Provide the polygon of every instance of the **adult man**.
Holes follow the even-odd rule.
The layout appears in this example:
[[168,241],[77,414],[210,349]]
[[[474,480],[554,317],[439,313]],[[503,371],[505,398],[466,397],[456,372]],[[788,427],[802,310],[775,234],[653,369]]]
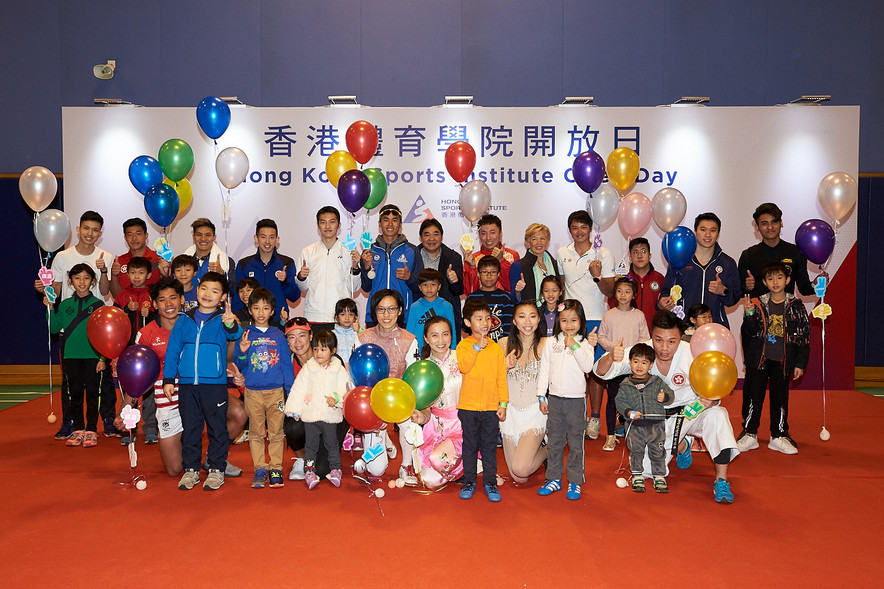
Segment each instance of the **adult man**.
[[[371,248],[363,250],[361,260],[361,281],[362,289],[367,291],[369,301],[377,291],[387,288],[393,289],[400,293],[404,302],[404,318],[407,322],[408,311],[413,299],[411,289],[407,283],[411,276],[411,270],[415,265],[415,249],[401,233],[402,213],[396,205],[386,204],[379,213],[379,226],[380,232]],[[366,324],[373,321],[370,309],[366,308]]]
[[192,230],[193,246],[188,247],[184,253],[197,259],[198,269],[193,278],[194,287],[198,286],[200,278],[209,271],[222,273],[228,280],[231,287],[235,287],[235,263],[216,243],[216,234],[215,225],[207,218],[199,218],[191,223]]
[[[286,304],[293,306],[300,297],[300,289],[294,278],[295,270],[293,258],[277,253],[277,247],[279,242],[277,224],[271,219],[261,219],[256,224],[255,242],[257,250],[255,254],[242,258],[237,265],[234,275],[236,279],[248,277],[256,279],[260,285],[273,293],[276,303],[274,318],[279,319],[281,311],[287,308]],[[232,297],[234,312],[244,306],[238,296]],[[235,283],[231,280],[232,291],[235,287]]]
[[672,287],[677,284],[681,287],[681,304],[685,313],[693,304],[704,303],[710,308],[714,322],[729,328],[726,307],[737,304],[742,296],[736,263],[731,257],[724,253],[717,242],[720,232],[721,221],[715,213],[707,212],[699,215],[695,218],[694,227],[697,243],[694,255],[689,263],[680,269],[669,268],[666,275],[658,304],[661,309],[671,311],[676,305],[676,301],[670,295]]
[[[671,457],[674,436],[678,436],[678,453],[677,461],[679,468],[687,468],[692,462],[690,448],[693,435],[702,438],[714,463],[715,477],[713,488],[715,502],[732,504],[734,497],[727,479],[728,465],[739,453],[727,412],[718,401],[711,401],[698,397],[692,390],[689,378],[692,359],[689,343],[681,341],[683,326],[677,316],[668,311],[659,311],[652,321],[650,343],[654,348],[656,359],[650,373],[663,379],[674,390],[674,399],[666,408],[666,438],[665,447],[667,464]],[[631,373],[629,363],[623,359],[629,357],[629,349],[619,345],[606,354],[595,364],[594,371],[607,379]],[[684,419],[678,416],[684,407],[698,401],[704,409],[694,419]],[[643,466],[645,478],[651,476],[649,459],[646,455]]]
[[110,292],[115,297],[121,291],[129,286],[130,282],[127,273],[127,263],[134,257],[143,257],[151,262],[152,268],[146,284],[150,286],[158,281],[161,275],[168,276],[169,268],[169,262],[160,258],[156,252],[147,246],[148,238],[147,226],[144,220],[136,217],[126,220],[123,225],[124,238],[129,249],[127,253],[115,258],[111,269]]
[[509,278],[511,265],[519,259],[519,254],[514,250],[507,248],[502,241],[502,224],[500,218],[492,214],[485,214],[477,222],[480,247],[478,252],[469,253],[465,256],[463,270],[464,294],[468,296],[480,288],[480,282],[478,276],[477,264],[480,258],[485,255],[493,255],[500,261],[501,267],[498,282],[496,287],[507,292],[511,291]]
[[334,326],[334,312],[336,301],[345,298],[352,298],[354,293],[360,289],[359,255],[355,250],[349,251],[337,237],[340,226],[340,213],[334,206],[323,206],[316,214],[317,224],[320,240],[302,249],[298,262],[296,283],[305,297],[304,317],[310,322],[314,330],[321,329],[331,330]]
[[[557,265],[563,277],[566,298],[578,299],[584,308],[588,333],[599,327],[602,318],[607,309],[606,297],[613,296],[614,274],[614,258],[609,249],[604,247],[594,248],[590,239],[593,220],[586,210],[577,210],[568,216],[568,228],[573,240],[571,244],[559,248],[557,254]],[[600,427],[600,410],[605,385],[596,376],[590,375],[587,380],[587,392],[590,404],[590,415],[585,435],[591,439],[598,438]],[[596,346],[596,359],[600,358],[603,348]]]
[[[650,325],[657,310],[657,306],[660,290],[663,284],[664,278],[663,274],[655,270],[651,262],[650,244],[644,236],[631,239],[629,245],[630,270],[627,276],[631,278],[636,284],[636,305],[645,315],[647,324]],[[610,297],[608,301],[609,308],[613,308],[617,306],[616,298]]]
[[451,304],[453,310],[455,323],[452,327],[454,340],[459,340],[459,336],[461,321],[461,302],[460,297],[464,292],[463,260],[460,254],[450,248],[443,243],[443,229],[441,223],[435,219],[428,219],[422,222],[419,232],[421,243],[417,248],[415,264],[408,282],[416,299],[422,296],[416,279],[423,269],[434,269],[439,271],[442,276],[442,281],[439,296]]

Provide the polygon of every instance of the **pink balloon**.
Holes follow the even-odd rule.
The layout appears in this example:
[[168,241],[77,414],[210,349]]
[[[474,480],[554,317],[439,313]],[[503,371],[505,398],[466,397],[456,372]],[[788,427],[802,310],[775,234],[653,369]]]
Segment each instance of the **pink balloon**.
[[618,217],[620,225],[624,233],[628,236],[635,236],[639,235],[646,229],[650,222],[652,217],[652,204],[650,200],[646,195],[636,192],[627,196],[621,201],[618,213]]
[[736,341],[731,331],[726,327],[722,325],[714,323],[708,323],[703,325],[696,330],[691,338],[690,345],[692,355],[696,357],[701,354],[708,351],[717,351],[722,352],[731,358],[735,360],[736,350]]

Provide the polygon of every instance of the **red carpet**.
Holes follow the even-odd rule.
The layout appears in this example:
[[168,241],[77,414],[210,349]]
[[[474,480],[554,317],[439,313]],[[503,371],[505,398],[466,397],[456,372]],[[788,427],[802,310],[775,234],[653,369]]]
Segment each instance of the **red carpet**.
[[[884,451],[879,434],[884,416],[883,401],[851,390],[828,393],[830,442],[820,442],[821,408],[819,392],[803,391],[792,395],[790,423],[801,453],[790,457],[766,449],[766,432],[760,449],[742,455],[732,464],[730,478],[737,502],[726,507],[712,501],[712,466],[707,454],[695,454],[692,468],[671,473],[669,495],[639,494],[614,486],[622,452],[602,453],[602,439],[587,443],[587,482],[580,502],[567,502],[563,492],[545,499],[536,495],[542,472],[525,485],[503,484],[501,504],[491,505],[480,491],[470,502],[458,500],[456,485],[428,497],[408,489],[391,490],[380,501],[384,517],[366,487],[347,476],[340,490],[325,482],[309,493],[301,481],[289,482],[281,489],[250,489],[251,466],[246,443],[231,449],[231,461],[247,470],[242,478],[230,479],[219,492],[179,491],[161,467],[156,447],[139,446],[139,470],[150,482],[146,491],[125,490],[114,483],[129,477],[125,450],[116,439],[101,438],[96,449],[68,448],[50,437],[56,428],[45,423],[49,403],[45,398],[0,412],[0,506],[4,532],[0,541],[4,587],[120,585],[130,587],[162,586],[233,587],[310,585],[328,587],[358,584],[365,587],[436,585],[478,587],[632,586],[651,583],[662,587],[776,585],[780,587],[847,586],[883,578],[884,519],[880,507]],[[738,395],[725,401],[735,421],[739,417]]]

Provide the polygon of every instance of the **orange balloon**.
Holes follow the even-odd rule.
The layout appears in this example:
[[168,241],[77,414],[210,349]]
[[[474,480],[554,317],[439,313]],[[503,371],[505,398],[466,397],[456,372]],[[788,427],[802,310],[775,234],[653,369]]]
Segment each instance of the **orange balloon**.
[[348,171],[357,169],[357,162],[348,151],[339,150],[332,153],[327,159],[325,169],[329,181],[336,189],[339,180],[344,173]]
[[606,163],[606,172],[609,180],[614,187],[621,191],[625,190],[631,186],[635,181],[640,170],[640,161],[638,156],[634,150],[625,147],[621,147],[614,150],[609,156]]
[[699,396],[709,400],[717,400],[729,395],[734,389],[738,377],[736,364],[726,353],[718,351],[706,351],[694,358],[689,372],[691,387]]

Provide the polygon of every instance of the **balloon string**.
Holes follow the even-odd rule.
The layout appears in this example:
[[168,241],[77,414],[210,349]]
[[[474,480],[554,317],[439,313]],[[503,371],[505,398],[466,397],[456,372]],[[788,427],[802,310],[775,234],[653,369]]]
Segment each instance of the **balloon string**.
[[54,400],[52,370],[52,356],[51,333],[51,316],[48,304],[46,308],[47,328],[48,354],[48,361],[50,405],[50,413],[52,413],[54,408]]
[[[822,356],[821,360],[822,380],[822,398],[823,420],[823,428],[825,428],[826,422],[826,376],[825,372],[826,356],[825,352],[826,350],[826,321],[824,317],[822,320],[822,334],[821,338],[822,344]],[[824,294],[821,298],[821,304],[825,304]]]

